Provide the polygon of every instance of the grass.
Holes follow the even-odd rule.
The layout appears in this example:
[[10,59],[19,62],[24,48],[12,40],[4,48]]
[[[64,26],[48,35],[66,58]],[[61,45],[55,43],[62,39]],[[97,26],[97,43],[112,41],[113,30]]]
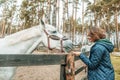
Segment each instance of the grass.
[[111,59],[115,72],[115,80],[120,80],[120,57],[119,57],[112,55],[111,54]]

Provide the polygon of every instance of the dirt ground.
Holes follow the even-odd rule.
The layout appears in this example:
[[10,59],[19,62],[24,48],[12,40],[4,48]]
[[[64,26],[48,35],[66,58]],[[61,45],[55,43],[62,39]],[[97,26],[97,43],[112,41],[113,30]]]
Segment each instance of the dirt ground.
[[[16,71],[15,75],[14,75],[12,80],[60,80],[60,65],[49,65],[45,66],[30,66],[18,67],[16,70]],[[80,72],[82,73],[76,75],[75,78],[75,80],[80,80],[81,78],[81,77],[85,76],[86,72],[85,74],[85,71]],[[75,69],[77,69],[81,66],[82,66],[83,63],[79,60],[80,61],[75,62]]]

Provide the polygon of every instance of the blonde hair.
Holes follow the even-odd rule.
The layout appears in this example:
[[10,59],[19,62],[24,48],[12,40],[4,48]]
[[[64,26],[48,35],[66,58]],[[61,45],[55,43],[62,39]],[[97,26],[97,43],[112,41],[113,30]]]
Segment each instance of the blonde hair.
[[88,32],[88,36],[89,36],[95,40],[93,41],[97,41],[97,40],[106,38],[106,34],[104,30],[102,28],[98,27],[93,27],[89,28]]

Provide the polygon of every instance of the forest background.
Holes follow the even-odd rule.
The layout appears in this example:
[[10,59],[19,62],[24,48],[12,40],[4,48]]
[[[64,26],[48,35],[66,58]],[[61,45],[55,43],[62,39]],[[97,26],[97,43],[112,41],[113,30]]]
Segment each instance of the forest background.
[[88,42],[86,39],[86,30],[93,26],[99,26],[105,29],[107,32],[108,39],[110,39],[114,44],[118,51],[119,49],[120,43],[119,39],[120,35],[119,31],[120,29],[120,5],[119,7],[120,1],[118,0],[0,0],[0,30],[2,38],[3,36],[11,34],[24,29],[34,26],[39,24],[40,20],[44,14],[46,18],[46,22],[56,27],[58,31],[68,36],[73,42],[75,44],[79,45],[88,44]]

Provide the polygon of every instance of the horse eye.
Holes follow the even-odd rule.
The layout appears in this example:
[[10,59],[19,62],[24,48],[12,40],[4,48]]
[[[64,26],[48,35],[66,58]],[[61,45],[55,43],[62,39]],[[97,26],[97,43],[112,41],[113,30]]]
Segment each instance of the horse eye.
[[57,31],[52,31],[52,33],[57,33]]

